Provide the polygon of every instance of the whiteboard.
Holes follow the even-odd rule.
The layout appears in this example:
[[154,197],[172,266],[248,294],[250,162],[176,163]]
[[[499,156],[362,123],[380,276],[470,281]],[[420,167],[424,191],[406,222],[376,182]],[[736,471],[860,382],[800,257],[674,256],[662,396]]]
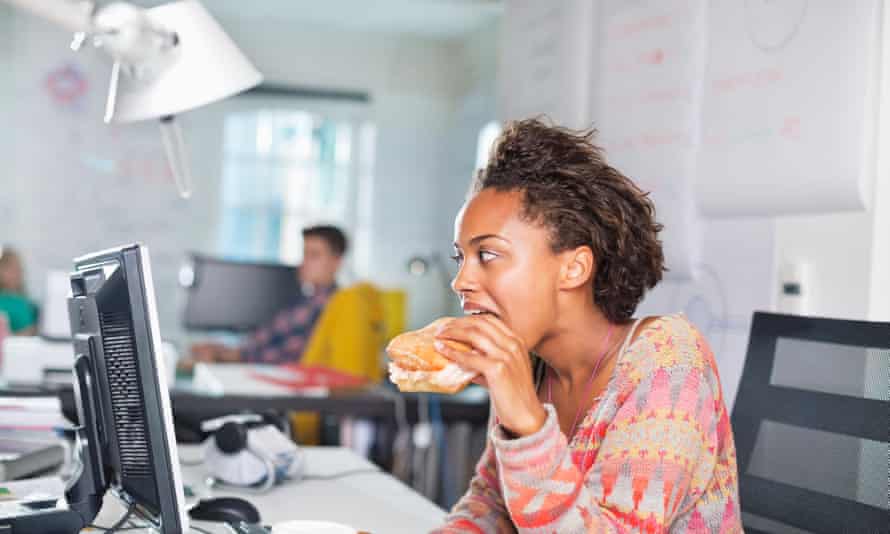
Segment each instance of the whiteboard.
[[805,0],[718,0],[711,3],[708,18],[709,55],[703,94],[702,127],[702,146],[695,190],[700,210],[709,216],[766,215],[864,209],[873,175],[879,21],[880,4],[879,0],[857,0],[853,2],[817,2]]
[[588,127],[590,99],[589,94],[596,25],[595,2],[587,0],[512,0],[506,4],[502,27],[497,78],[498,106],[498,118],[503,122],[546,114],[557,124],[574,128]]
[[669,279],[690,279],[700,254],[700,233],[693,196],[693,190],[698,143],[699,99],[705,52],[705,1],[695,0],[626,2],[622,0],[612,0],[603,4],[600,52],[597,81],[595,123],[602,136],[597,140],[606,150],[609,163],[631,178],[645,191],[650,191],[656,207],[658,221],[664,225],[662,237]]

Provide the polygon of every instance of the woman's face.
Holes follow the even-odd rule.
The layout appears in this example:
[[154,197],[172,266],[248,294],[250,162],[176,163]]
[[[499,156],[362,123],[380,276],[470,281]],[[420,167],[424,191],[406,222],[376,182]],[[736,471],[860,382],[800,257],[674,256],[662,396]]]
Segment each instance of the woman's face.
[[547,230],[544,226],[527,222],[520,218],[522,197],[521,192],[498,192],[492,189],[484,189],[469,200],[455,220],[455,249],[459,270],[451,286],[459,296],[465,313],[480,311],[494,313],[533,350],[552,327],[556,319],[556,307],[561,258],[551,251]]

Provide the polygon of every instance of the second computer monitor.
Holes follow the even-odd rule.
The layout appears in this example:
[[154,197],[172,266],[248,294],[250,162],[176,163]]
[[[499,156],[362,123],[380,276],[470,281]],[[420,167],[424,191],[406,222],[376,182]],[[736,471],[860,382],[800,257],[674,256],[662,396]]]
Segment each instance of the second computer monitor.
[[185,286],[187,296],[184,319],[185,327],[192,330],[250,331],[268,322],[281,310],[293,303],[300,293],[296,267],[282,264],[244,262],[219,259],[201,255],[193,255],[181,278],[182,285]]

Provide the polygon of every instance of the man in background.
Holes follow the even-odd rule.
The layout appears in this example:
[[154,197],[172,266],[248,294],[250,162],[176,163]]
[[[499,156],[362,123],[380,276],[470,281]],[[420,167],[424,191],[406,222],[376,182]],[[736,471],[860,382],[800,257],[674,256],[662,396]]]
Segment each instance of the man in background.
[[336,278],[348,245],[345,234],[338,227],[322,225],[303,229],[303,260],[296,273],[302,291],[293,304],[278,312],[273,319],[250,334],[239,347],[231,347],[217,343],[199,343],[192,346],[191,356],[180,361],[180,368],[189,369],[197,362],[241,362],[279,365],[299,362],[314,328],[331,296],[336,290]]

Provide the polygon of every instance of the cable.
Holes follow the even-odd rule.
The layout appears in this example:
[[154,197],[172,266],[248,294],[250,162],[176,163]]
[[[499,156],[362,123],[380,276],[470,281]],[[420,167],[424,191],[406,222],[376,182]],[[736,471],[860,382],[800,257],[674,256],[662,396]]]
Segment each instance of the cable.
[[396,425],[396,433],[393,439],[392,448],[393,459],[390,471],[394,476],[407,484],[411,482],[412,457],[411,448],[411,428],[407,420],[405,396],[383,386],[376,389],[382,396],[392,401],[394,405],[394,413]]
[[373,473],[379,474],[383,472],[377,468],[355,468],[357,469],[347,470],[342,472],[329,475],[307,475],[303,477],[303,480],[332,480],[354,475],[368,473],[368,474]]
[[392,401],[394,405],[394,416],[398,430],[409,429],[410,426],[407,419],[406,408],[406,404],[404,396],[383,386],[374,389],[374,391],[383,397]]
[[214,534],[209,531],[193,525],[189,525],[189,528],[201,534]]
[[106,534],[112,534],[121,531],[124,526],[129,520],[135,509],[135,503],[131,503],[126,512],[117,522],[106,530]]
[[414,447],[411,465],[411,485],[417,492],[429,498],[427,491],[429,477],[428,468],[431,453],[434,453],[432,446],[433,430],[429,420],[429,395],[421,392],[417,397],[418,422],[414,427],[412,433],[412,442]]
[[132,530],[139,527],[123,527],[129,521],[131,516],[135,510],[135,503],[131,503],[124,514],[116,523],[109,527],[104,527],[92,524],[88,525],[88,527],[100,530],[108,534],[112,534],[116,532],[120,532],[126,530]]
[[428,407],[432,434],[430,453],[427,459],[427,470],[430,475],[427,484],[427,497],[435,502],[439,502],[439,497],[443,470],[447,468],[446,462],[443,453],[446,449],[445,438],[445,428],[441,412],[440,394],[434,394],[430,396]]
[[424,488],[424,495],[431,500],[436,501],[439,487],[439,467],[441,463],[440,458],[442,449],[440,441],[442,440],[442,429],[439,400],[438,394],[429,394],[425,408],[427,412],[427,423],[430,429],[430,440],[425,460],[426,464],[424,468],[425,473]]
[[180,465],[186,467],[199,466],[203,464],[205,460],[203,449],[202,449],[197,456],[199,457],[195,459],[188,459],[184,458],[180,451],[179,457],[179,461]]

